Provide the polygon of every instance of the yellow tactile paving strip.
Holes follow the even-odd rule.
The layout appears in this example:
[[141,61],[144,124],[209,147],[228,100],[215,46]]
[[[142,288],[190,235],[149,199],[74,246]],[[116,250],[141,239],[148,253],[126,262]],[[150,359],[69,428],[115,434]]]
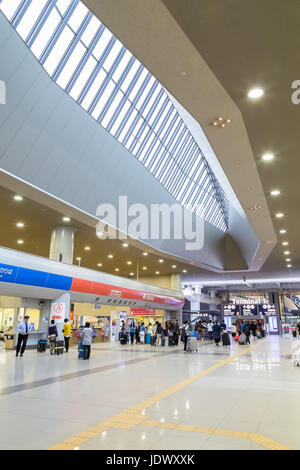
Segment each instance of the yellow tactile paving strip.
[[195,425],[182,425],[175,423],[163,423],[159,421],[152,421],[148,419],[149,417],[144,414],[146,409],[180,390],[221,367],[234,361],[239,357],[249,352],[263,342],[261,342],[244,350],[226,359],[221,361],[205,370],[177,384],[122,412],[60,443],[50,448],[49,450],[71,450],[98,436],[103,432],[113,428],[118,429],[129,430],[137,426],[142,425],[185,431],[219,435],[250,440],[270,450],[291,450],[291,449],[260,434],[234,431],[200,427]]

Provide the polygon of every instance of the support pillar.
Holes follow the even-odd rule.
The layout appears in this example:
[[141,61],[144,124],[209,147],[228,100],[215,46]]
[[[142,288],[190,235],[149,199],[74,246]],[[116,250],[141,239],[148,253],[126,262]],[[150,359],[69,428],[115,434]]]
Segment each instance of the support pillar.
[[62,262],[68,264],[73,264],[74,240],[74,235],[75,229],[72,227],[61,226],[54,229],[51,234],[50,251],[49,258],[53,260]]

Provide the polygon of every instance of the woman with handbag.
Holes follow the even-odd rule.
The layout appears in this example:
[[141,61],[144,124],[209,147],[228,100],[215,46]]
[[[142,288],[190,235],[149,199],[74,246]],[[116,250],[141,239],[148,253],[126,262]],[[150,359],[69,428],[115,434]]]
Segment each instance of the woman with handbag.
[[54,355],[54,350],[56,343],[56,339],[58,335],[57,328],[55,324],[55,320],[51,320],[51,325],[49,328],[48,333],[48,337],[50,344],[50,354]]

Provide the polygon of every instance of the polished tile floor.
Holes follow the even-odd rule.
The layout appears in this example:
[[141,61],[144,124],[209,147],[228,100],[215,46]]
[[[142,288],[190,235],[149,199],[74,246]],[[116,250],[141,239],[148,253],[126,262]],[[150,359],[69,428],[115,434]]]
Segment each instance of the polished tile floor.
[[233,344],[231,348],[216,347],[212,344],[200,343],[198,353],[184,353],[181,348],[156,348],[141,345],[123,346],[117,343],[106,343],[93,346],[90,361],[78,361],[76,348],[61,356],[51,356],[47,353],[39,354],[32,350],[27,350],[23,358],[15,358],[14,352],[5,352],[0,342],[0,449],[107,449],[111,450],[140,449],[158,450],[211,449],[300,449],[300,369],[292,365],[290,360],[292,340],[273,336],[261,340],[253,340],[250,348]]

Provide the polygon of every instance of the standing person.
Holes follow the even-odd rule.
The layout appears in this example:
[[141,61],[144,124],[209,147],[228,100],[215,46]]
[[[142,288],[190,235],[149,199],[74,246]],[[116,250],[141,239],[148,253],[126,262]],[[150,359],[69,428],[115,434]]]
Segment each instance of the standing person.
[[62,332],[63,332],[65,345],[66,352],[68,352],[69,348],[69,339],[71,335],[71,324],[69,320],[70,319],[65,318],[64,322],[64,326]]
[[217,321],[215,322],[213,326],[213,338],[215,341],[216,346],[219,346],[219,344],[221,337],[221,328]]
[[163,329],[160,323],[158,322],[156,330],[156,334],[157,338],[156,341],[156,346],[161,346],[162,344]]
[[136,335],[136,344],[140,343],[140,326],[138,322],[136,325],[135,333]]
[[21,352],[20,357],[23,357],[23,355],[25,351],[28,338],[30,332],[28,322],[29,316],[25,316],[23,322],[20,322],[17,328],[18,334],[18,339],[16,351],[16,356],[17,358],[20,351],[21,348]]
[[54,350],[56,343],[56,339],[58,335],[58,333],[57,328],[55,324],[55,320],[51,320],[51,326],[49,326],[48,333],[48,337],[50,344],[50,354],[54,355]]
[[90,358],[90,354],[92,341],[92,328],[90,328],[90,323],[86,321],[85,326],[81,334],[81,338],[83,349],[83,358],[84,360],[88,360]]
[[185,352],[187,347],[188,333],[188,323],[186,322],[184,322],[184,325],[182,327],[181,335],[183,343],[184,343],[184,350]]
[[179,324],[177,319],[174,326],[173,334],[174,344],[174,345],[178,347],[179,337]]
[[131,343],[133,346],[134,342],[135,328],[133,323],[131,323],[130,326],[130,335]]
[[212,340],[213,336],[213,327],[211,319],[208,323],[207,327],[208,339],[211,340]]
[[234,322],[231,327],[231,330],[232,338],[235,338],[237,332],[237,328]]
[[251,324],[250,328],[252,333],[253,337],[256,338],[256,332],[257,328],[256,323],[252,321]]
[[246,345],[247,343],[251,344],[250,341],[251,326],[249,322],[247,322],[244,327],[244,331],[243,331],[246,336]]

